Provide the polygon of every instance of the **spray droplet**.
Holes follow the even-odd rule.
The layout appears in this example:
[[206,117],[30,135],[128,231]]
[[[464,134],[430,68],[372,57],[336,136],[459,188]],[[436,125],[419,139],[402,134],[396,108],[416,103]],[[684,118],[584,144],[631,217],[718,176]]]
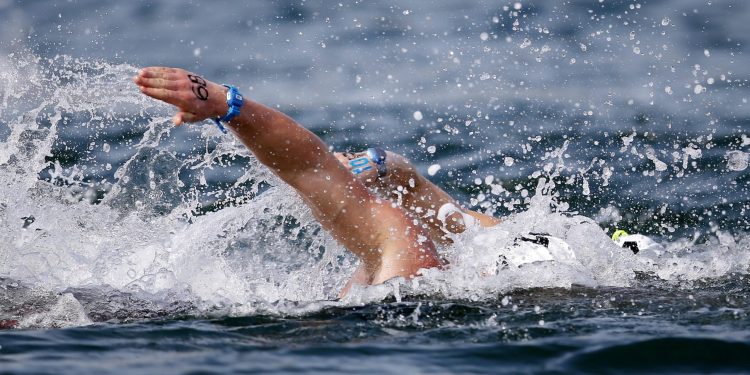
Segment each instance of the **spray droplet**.
[[423,115],[421,111],[415,111],[413,114],[413,118],[418,121],[421,121],[423,119]]
[[432,164],[428,169],[428,175],[433,176],[441,169],[441,166],[438,164]]
[[669,25],[671,21],[668,17],[664,17],[661,21],[661,25],[663,26],[667,26]]
[[740,151],[734,150],[726,153],[727,165],[727,169],[734,171],[742,171],[747,169],[749,162],[750,154]]

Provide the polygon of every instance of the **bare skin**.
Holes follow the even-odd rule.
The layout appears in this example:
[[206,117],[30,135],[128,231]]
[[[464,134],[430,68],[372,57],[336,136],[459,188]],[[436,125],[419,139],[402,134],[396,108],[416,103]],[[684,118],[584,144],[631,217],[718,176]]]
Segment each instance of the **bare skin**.
[[[384,195],[389,199],[395,202],[421,221],[435,243],[448,244],[452,243],[445,233],[452,233],[456,234],[464,232],[467,228],[462,214],[472,216],[482,227],[491,227],[500,223],[499,219],[477,212],[461,208],[459,203],[439,187],[417,172],[416,168],[404,157],[396,153],[388,151],[386,161],[388,174],[382,178],[378,177],[377,168],[374,162],[369,158],[365,152],[355,153],[335,153],[339,162],[349,170],[353,171],[352,161],[365,158],[371,168],[365,170],[361,168],[355,172],[357,177],[367,186]],[[461,212],[453,212],[441,220],[438,217],[438,211],[444,204],[451,204]]]
[[[341,164],[321,139],[282,113],[246,98],[240,114],[229,122],[228,127],[237,138],[247,146],[257,159],[298,192],[321,224],[339,242],[360,259],[360,266],[342,292],[346,293],[353,284],[378,284],[395,277],[411,278],[420,274],[420,270],[441,266],[434,244],[425,230],[415,223],[404,210],[374,195],[366,186]],[[226,88],[182,69],[159,67],[142,68],[134,80],[143,94],[178,107],[172,121],[177,125],[218,117],[227,113]]]

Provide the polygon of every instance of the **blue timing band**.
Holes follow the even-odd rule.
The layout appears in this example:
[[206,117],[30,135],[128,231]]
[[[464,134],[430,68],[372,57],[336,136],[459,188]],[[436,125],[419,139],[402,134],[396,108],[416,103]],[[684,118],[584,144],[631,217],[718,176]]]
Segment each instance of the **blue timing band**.
[[228,132],[221,123],[224,122],[228,122],[235,117],[240,114],[240,110],[244,103],[244,100],[242,95],[237,88],[237,87],[225,84],[223,85],[229,89],[226,94],[228,107],[228,111],[226,115],[222,117],[215,118],[213,119],[215,123],[221,132],[225,134]]

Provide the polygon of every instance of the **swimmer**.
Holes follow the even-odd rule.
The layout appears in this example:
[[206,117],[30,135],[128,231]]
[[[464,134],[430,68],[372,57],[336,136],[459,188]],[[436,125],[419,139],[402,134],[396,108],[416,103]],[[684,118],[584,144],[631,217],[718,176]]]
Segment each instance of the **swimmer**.
[[[322,226],[340,243],[359,258],[361,264],[340,294],[344,296],[353,284],[368,285],[379,284],[396,277],[412,278],[421,274],[422,270],[442,267],[444,263],[437,254],[435,243],[444,243],[448,241],[441,227],[450,232],[459,233],[465,230],[467,218],[474,218],[483,225],[495,223],[495,219],[476,213],[462,211],[450,196],[418,174],[405,158],[393,153],[384,153],[388,162],[382,166],[377,165],[378,155],[367,162],[373,169],[372,173],[356,174],[351,163],[359,154],[333,154],[322,140],[283,113],[243,97],[235,87],[216,84],[200,76],[178,68],[148,67],[140,70],[134,80],[143,94],[178,107],[173,119],[175,126],[212,119],[223,132],[225,126],[253,153],[258,160],[297,191]],[[375,195],[365,184],[393,191],[393,186],[411,189],[408,194],[400,194],[403,201],[401,206]],[[378,166],[382,174],[378,179]]]

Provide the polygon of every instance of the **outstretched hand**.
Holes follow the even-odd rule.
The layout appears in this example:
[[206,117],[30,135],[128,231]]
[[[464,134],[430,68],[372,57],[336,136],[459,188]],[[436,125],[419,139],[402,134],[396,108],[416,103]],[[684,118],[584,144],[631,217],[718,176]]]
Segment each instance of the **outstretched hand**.
[[151,97],[176,106],[179,110],[172,119],[176,126],[188,122],[193,122],[224,115],[228,109],[226,101],[226,88],[180,68],[154,67],[148,67],[140,70],[138,75],[134,77],[134,82],[138,85],[141,92]]

